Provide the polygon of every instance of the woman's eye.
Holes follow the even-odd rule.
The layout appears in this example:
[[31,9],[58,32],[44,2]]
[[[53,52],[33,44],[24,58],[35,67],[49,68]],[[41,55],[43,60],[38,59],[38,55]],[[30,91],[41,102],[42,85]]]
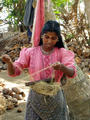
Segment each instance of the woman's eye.
[[52,37],[52,40],[56,40],[56,38],[54,37]]
[[46,39],[49,39],[49,36],[45,36]]
[[52,40],[57,40],[57,38],[56,37],[52,37]]
[[48,39],[47,40],[51,38],[53,41],[57,40],[57,37],[52,36],[54,37],[50,37],[47,35],[43,36],[46,38],[44,39]]

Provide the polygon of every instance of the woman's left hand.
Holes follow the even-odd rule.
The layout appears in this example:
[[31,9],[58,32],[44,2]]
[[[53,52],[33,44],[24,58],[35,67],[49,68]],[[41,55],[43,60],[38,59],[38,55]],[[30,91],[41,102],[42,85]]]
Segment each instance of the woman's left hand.
[[64,65],[60,63],[57,63],[53,65],[53,68],[56,70],[62,70],[64,67]]
[[56,70],[60,70],[68,76],[71,77],[73,76],[75,71],[74,70],[73,68],[66,67],[65,65],[57,62],[58,63],[55,63],[52,67]]

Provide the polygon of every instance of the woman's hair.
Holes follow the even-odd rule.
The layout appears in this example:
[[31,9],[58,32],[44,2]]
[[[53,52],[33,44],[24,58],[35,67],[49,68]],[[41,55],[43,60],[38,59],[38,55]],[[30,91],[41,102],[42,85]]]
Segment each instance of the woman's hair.
[[43,44],[42,39],[42,37],[41,36],[48,32],[55,32],[58,37],[58,41],[55,46],[56,47],[60,48],[64,48],[64,43],[63,45],[62,37],[60,33],[60,26],[58,22],[50,20],[51,21],[47,21],[44,25],[44,26],[40,35],[40,39],[39,46]]

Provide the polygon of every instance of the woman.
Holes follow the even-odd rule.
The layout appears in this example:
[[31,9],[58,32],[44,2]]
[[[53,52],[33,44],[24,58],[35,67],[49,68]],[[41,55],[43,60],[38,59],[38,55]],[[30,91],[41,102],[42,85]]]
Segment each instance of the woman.
[[[61,35],[60,34],[60,27],[58,22],[54,21],[47,21],[42,30],[40,38],[40,42],[38,46],[33,48],[25,48],[20,52],[20,56],[18,60],[13,63],[9,56],[3,56],[2,60],[8,64],[8,74],[12,76],[15,76],[20,75],[21,71],[21,69],[28,68],[31,75],[38,71],[42,70],[42,69],[46,68],[52,64],[52,67],[49,68],[44,70],[45,71],[40,72],[37,74],[33,75],[33,80],[36,81],[47,79],[52,77],[53,70],[55,73],[55,83],[56,81],[59,85],[60,83],[60,81],[64,73],[67,77],[68,77],[72,78],[76,76],[76,70],[74,64],[74,53],[70,51],[65,49],[63,44]],[[52,96],[48,96],[40,94],[31,89],[29,94],[26,109],[26,115],[25,120],[67,120],[69,119],[67,110],[65,98],[62,90],[59,90],[56,95]],[[55,64],[53,63],[58,63],[57,62],[60,64]]]

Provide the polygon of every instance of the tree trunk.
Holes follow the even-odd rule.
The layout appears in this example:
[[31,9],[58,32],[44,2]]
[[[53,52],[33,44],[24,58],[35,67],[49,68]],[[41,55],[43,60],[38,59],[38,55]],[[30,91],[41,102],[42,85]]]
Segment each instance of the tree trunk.
[[[63,88],[65,92],[65,94],[69,108],[70,108],[70,113],[71,111],[74,115],[74,116],[73,120],[89,120],[90,116],[90,82],[89,78],[85,75],[79,67],[75,64],[75,65],[77,69],[77,77],[76,77],[73,79],[69,79],[68,78],[67,83]],[[55,16],[52,10],[52,4],[49,8],[49,11],[46,10],[48,10],[47,7],[47,0],[45,0],[45,15],[46,21],[52,19],[50,20],[55,20]],[[89,13],[90,13],[88,10],[88,16],[90,17]],[[84,0],[87,1],[90,3],[90,0]],[[89,21],[90,23],[90,19],[89,17]],[[89,3],[88,6],[89,8]],[[89,9],[90,11],[90,8]]]
[[90,0],[84,0],[85,6],[85,10],[87,15],[89,26],[89,34],[90,32]]
[[55,13],[54,15],[53,8],[53,4],[51,2],[49,6],[48,7],[48,2],[47,1],[49,0],[45,0],[45,22],[49,20],[56,20]]

